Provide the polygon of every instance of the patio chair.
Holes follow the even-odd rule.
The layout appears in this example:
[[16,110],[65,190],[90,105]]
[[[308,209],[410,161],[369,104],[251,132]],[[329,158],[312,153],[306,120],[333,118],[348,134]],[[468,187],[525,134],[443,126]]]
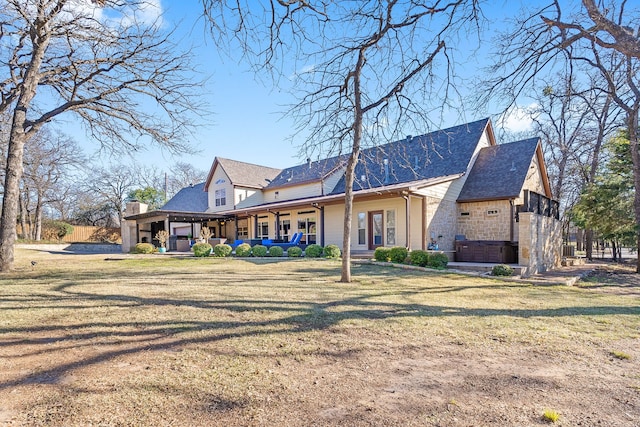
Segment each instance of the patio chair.
[[292,239],[289,243],[291,245],[298,245],[301,240],[303,236],[303,232],[299,232],[295,234],[294,235]]

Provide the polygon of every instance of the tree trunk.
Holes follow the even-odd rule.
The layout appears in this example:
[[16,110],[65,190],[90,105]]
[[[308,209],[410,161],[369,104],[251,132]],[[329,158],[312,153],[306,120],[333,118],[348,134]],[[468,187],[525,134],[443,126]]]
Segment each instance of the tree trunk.
[[[34,132],[34,127],[27,121],[27,115],[31,102],[35,96],[40,78],[38,74],[50,39],[49,28],[49,20],[43,16],[44,11],[39,9],[38,16],[30,30],[30,37],[33,48],[29,64],[26,69],[13,114],[7,150],[7,161],[5,173],[5,180],[4,195],[0,217],[0,271],[4,272],[12,270],[14,259],[14,244],[15,246],[20,191],[19,184],[22,176],[24,147],[30,133]],[[61,9],[65,2],[60,2],[55,7]]]
[[35,213],[35,224],[34,241],[41,241],[42,229],[42,199],[38,193],[36,204]]
[[576,251],[581,251],[583,250],[584,236],[584,231],[580,228],[579,227],[576,231]]
[[353,188],[355,169],[359,159],[362,135],[363,118],[364,112],[362,105],[362,96],[360,82],[361,75],[365,60],[365,48],[360,50],[355,68],[352,75],[353,83],[354,103],[353,141],[352,150],[347,165],[345,173],[345,208],[343,230],[343,254],[342,261],[341,282],[351,283],[351,231],[353,212]]
[[[636,225],[640,225],[640,154],[638,150],[638,120],[639,116],[638,112],[640,107],[640,100],[638,100],[631,111],[627,112],[627,124],[629,136],[631,156],[633,165],[633,176],[635,193],[634,198],[634,209]],[[636,239],[637,247],[640,248],[640,227],[636,227]],[[638,256],[636,263],[636,272],[640,274],[640,256]]]
[[359,156],[359,152],[356,152],[354,144],[354,149],[348,161],[345,176],[345,195],[344,202],[345,204],[343,230],[343,248],[342,255],[341,282],[347,283],[351,282],[351,228],[353,213],[353,187],[355,168]]
[[592,229],[589,229],[585,230],[585,242],[586,258],[590,261],[594,260],[593,259],[593,231]]
[[615,238],[614,240],[613,238],[611,242],[612,248],[612,261],[615,262],[619,261],[617,257],[618,252],[617,251],[617,246]]
[[16,238],[17,220],[17,215],[19,203],[19,185],[22,174],[24,145],[26,140],[23,125],[26,120],[26,111],[16,107],[8,147],[8,154],[4,187],[4,195],[0,220],[0,270],[4,272],[12,270],[14,259],[14,246]]
[[19,197],[20,219],[21,233],[20,237],[23,239],[27,239],[27,233],[25,217],[26,217],[26,206],[25,206],[23,197],[19,193]]

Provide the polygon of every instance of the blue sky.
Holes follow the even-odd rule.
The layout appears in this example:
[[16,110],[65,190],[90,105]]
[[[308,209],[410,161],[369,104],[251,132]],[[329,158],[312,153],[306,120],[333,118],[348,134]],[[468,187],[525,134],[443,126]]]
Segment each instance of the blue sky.
[[[298,157],[298,146],[303,142],[300,136],[290,138],[294,132],[293,119],[282,116],[287,105],[295,102],[294,96],[271,87],[269,78],[265,78],[263,83],[249,70],[248,65],[226,55],[218,53],[216,46],[209,38],[201,18],[202,7],[199,1],[153,0],[159,3],[158,12],[162,12],[166,27],[179,26],[178,34],[184,44],[193,46],[200,68],[204,74],[193,78],[208,77],[204,92],[204,96],[213,115],[200,118],[200,126],[191,143],[201,151],[196,154],[176,157],[153,146],[136,156],[135,161],[146,166],[152,164],[170,173],[170,166],[177,161],[187,162],[207,172],[215,156],[229,158],[274,167],[282,168],[301,163],[305,160]],[[96,150],[98,144],[90,142],[79,129],[74,129],[69,133],[82,142],[88,154]],[[105,153],[94,155],[94,160],[105,164],[115,161]],[[465,117],[470,121],[482,118],[468,115]],[[446,126],[452,126],[460,123],[452,119]],[[522,123],[517,121],[512,125],[522,127]],[[294,69],[285,72],[295,73]]]

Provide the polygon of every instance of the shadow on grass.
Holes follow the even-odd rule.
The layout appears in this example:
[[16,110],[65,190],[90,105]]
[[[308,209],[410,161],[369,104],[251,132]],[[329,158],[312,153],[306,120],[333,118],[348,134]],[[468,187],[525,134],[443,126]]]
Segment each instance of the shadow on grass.
[[[52,293],[37,293],[32,301],[38,303],[46,300],[49,304],[28,308],[36,311],[38,307],[81,310],[93,307],[138,309],[163,307],[203,309],[215,316],[220,313],[233,313],[232,320],[198,321],[189,320],[92,322],[69,324],[47,324],[0,328],[0,334],[30,334],[45,333],[47,337],[7,339],[0,341],[0,347],[5,349],[3,357],[14,358],[51,353],[50,359],[55,360],[55,352],[71,348],[107,346],[111,348],[85,358],[63,363],[0,383],[0,390],[26,384],[56,384],[71,371],[117,358],[146,351],[176,349],[188,344],[208,344],[232,339],[327,330],[346,320],[362,320],[374,322],[389,319],[443,317],[489,317],[506,316],[515,318],[618,315],[640,316],[640,306],[585,306],[532,309],[524,308],[503,309],[456,307],[434,304],[389,302],[379,300],[385,297],[437,292],[451,292],[477,286],[449,285],[389,291],[373,290],[369,292],[362,286],[358,288],[359,295],[320,303],[312,300],[287,301],[280,299],[246,298],[216,299],[149,297],[111,293],[103,294],[81,291],[82,280],[65,281],[50,288]],[[335,269],[301,268],[297,273],[304,273],[306,277],[333,277]],[[18,310],[26,299],[17,295],[11,298],[3,296],[0,300],[7,309]],[[38,348],[7,356],[10,348],[22,345]],[[373,268],[371,276],[383,280],[391,275],[383,270]],[[530,286],[500,283],[495,285],[477,285],[490,291],[491,287]],[[87,274],[88,279],[95,279],[95,274]]]

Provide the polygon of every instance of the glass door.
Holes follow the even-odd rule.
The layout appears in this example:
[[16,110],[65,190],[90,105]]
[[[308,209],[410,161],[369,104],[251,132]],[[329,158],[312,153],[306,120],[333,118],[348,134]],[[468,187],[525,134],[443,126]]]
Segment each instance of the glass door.
[[373,250],[378,247],[384,245],[383,234],[383,211],[373,211],[369,213],[369,249]]

